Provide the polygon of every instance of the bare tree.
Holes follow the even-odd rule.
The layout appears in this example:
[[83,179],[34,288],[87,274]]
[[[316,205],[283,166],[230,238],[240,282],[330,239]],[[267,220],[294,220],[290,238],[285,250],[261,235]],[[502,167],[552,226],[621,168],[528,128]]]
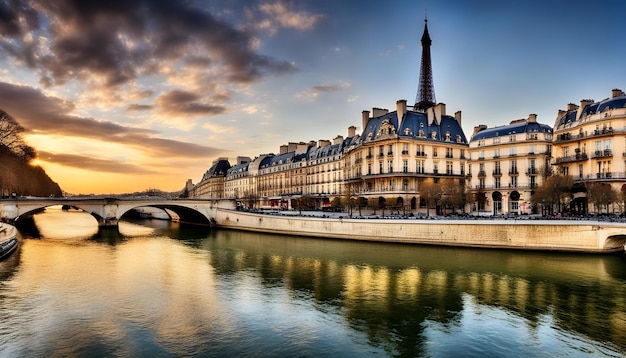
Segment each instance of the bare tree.
[[36,157],[36,151],[25,143],[23,139],[22,134],[25,130],[14,118],[4,111],[0,109],[0,145],[7,147],[15,154],[24,160],[29,161]]

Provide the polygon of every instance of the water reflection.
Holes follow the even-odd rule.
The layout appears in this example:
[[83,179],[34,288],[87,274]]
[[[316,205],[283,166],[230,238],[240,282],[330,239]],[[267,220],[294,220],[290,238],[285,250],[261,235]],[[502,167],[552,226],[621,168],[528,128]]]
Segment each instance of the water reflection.
[[[24,356],[73,355],[209,355],[312,356],[323,355],[358,356],[369,355],[412,356],[481,356],[622,355],[626,353],[626,256],[622,255],[600,256],[463,249],[324,240],[206,229],[159,221],[120,223],[120,232],[94,229],[95,221],[85,213],[68,213],[85,220],[75,225],[60,213],[52,210],[34,220],[39,230],[21,231],[22,249],[0,265],[0,355]],[[39,231],[39,237],[27,236]]]

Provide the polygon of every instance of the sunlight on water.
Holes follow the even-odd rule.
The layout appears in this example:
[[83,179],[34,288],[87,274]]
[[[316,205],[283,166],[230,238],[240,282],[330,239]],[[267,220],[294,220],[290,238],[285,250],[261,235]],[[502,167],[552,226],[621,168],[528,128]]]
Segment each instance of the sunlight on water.
[[35,228],[20,228],[21,244],[18,252],[0,264],[0,356],[227,356],[433,356],[497,357],[508,356],[623,356],[626,352],[626,260],[624,255],[598,256],[459,249],[326,240],[191,228],[163,221],[120,222],[118,235],[117,230],[98,230],[96,220],[86,213],[52,208],[34,218]]

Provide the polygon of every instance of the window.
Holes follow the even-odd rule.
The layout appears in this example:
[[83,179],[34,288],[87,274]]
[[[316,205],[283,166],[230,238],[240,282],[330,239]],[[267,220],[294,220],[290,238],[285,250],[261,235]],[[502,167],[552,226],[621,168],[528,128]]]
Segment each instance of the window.
[[478,155],[478,159],[484,159],[484,151],[480,150],[482,151],[479,151]]
[[495,188],[498,189],[501,187],[501,178],[499,177],[495,177],[494,180],[495,184]]
[[393,173],[393,161],[388,161],[388,173]]
[[425,173],[424,172],[425,161],[421,160],[417,160],[416,163],[416,173],[421,174]]
[[403,171],[404,173],[408,173],[408,160],[403,160]]
[[500,149],[494,149],[493,159],[494,158],[499,158],[500,156]]
[[446,148],[446,158],[453,158],[453,149],[451,148]]
[[451,161],[447,161],[446,164],[446,174],[448,175],[452,175],[453,173],[453,162]]
[[432,149],[433,155],[433,157],[437,157],[438,156],[437,151],[437,147],[433,147]]
[[438,174],[438,163],[434,163],[433,170],[433,174]]
[[403,147],[402,152],[403,155],[407,155],[409,152],[408,143],[403,143]]
[[509,149],[509,155],[512,156],[516,156],[517,154],[516,147],[512,147],[510,148]]
[[511,186],[512,188],[516,188],[518,184],[517,183],[517,178],[518,177],[514,176],[512,177],[511,178]]
[[379,173],[384,173],[383,168],[383,163],[381,160],[379,163]]

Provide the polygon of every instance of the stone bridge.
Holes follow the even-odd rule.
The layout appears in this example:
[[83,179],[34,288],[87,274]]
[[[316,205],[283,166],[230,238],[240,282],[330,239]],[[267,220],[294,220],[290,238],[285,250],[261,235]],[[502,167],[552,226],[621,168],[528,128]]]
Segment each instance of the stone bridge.
[[65,205],[83,210],[95,217],[100,227],[117,227],[119,219],[130,210],[141,207],[152,207],[170,210],[178,215],[181,222],[186,222],[214,226],[217,208],[235,209],[235,201],[228,199],[174,199],[152,198],[13,198],[0,200],[0,221],[14,221],[29,217],[47,207],[58,205]]

